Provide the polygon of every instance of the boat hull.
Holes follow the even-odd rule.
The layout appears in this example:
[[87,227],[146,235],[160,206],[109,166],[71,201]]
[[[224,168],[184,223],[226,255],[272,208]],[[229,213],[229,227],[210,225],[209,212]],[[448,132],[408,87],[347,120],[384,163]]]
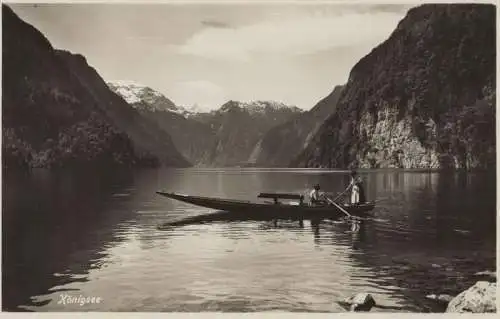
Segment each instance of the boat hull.
[[[311,206],[307,204],[298,205],[298,203],[294,204],[284,203],[273,204],[215,198],[196,196],[192,196],[174,193],[161,192],[157,192],[159,195],[206,208],[233,213],[233,217],[242,216],[240,217],[263,219],[313,219],[330,218],[334,219],[347,216],[346,214],[333,205],[323,206]],[[370,211],[374,209],[375,205],[373,202],[357,205],[346,205],[340,206],[351,215],[362,217],[368,215]]]

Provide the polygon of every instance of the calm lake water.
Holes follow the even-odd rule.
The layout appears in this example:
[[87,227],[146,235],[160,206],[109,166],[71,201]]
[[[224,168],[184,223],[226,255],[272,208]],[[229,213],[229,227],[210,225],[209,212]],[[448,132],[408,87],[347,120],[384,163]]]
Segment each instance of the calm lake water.
[[[158,196],[155,191],[161,189],[191,194],[253,200],[260,191],[304,192],[318,181],[327,192],[340,192],[349,183],[345,172],[314,170],[247,170],[173,169],[99,173],[95,172],[55,173],[37,169],[28,175],[4,174],[3,196],[3,310],[60,311],[292,311],[337,312],[344,309],[335,302],[358,292],[370,292],[381,307],[371,311],[412,312],[439,311],[434,303],[425,299],[426,294],[437,293],[456,294],[476,282],[475,272],[495,269],[496,203],[495,172],[465,173],[454,172],[374,171],[360,172],[365,182],[368,199],[378,199],[374,217],[366,220],[359,233],[350,232],[349,224],[327,221],[314,225],[305,220],[302,228],[298,222],[224,221],[158,230],[156,226],[182,217],[214,212]],[[100,298],[99,303],[81,305],[61,302],[65,295]]]

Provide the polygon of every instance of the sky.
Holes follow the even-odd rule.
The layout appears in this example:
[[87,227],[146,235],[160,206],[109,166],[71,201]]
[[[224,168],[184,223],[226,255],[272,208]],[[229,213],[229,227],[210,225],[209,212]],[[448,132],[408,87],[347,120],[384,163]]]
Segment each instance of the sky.
[[148,86],[162,93],[179,106],[196,106],[205,111],[218,108],[228,100],[248,101],[257,100],[274,100],[309,110],[336,86],[347,82],[351,68],[377,45],[387,39],[412,5],[407,4],[385,5],[317,3],[311,4],[288,3],[284,4],[245,3],[231,4],[213,3],[113,4],[107,3],[73,4],[10,4],[11,8],[24,20],[40,30],[56,48],[82,54],[106,81],[126,81]]

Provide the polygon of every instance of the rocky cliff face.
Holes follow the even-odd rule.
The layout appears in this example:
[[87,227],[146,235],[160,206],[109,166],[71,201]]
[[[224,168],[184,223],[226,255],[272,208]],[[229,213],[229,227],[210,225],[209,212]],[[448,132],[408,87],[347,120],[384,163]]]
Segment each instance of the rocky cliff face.
[[217,166],[254,165],[255,163],[252,158],[252,152],[267,131],[276,125],[280,125],[302,111],[296,107],[290,107],[280,103],[269,101],[258,101],[250,103],[245,103],[234,101],[229,101],[222,106],[219,110],[209,113],[194,115],[190,117],[208,125],[215,135],[215,141],[207,151],[206,156],[204,160],[212,166]]
[[483,168],[495,166],[495,102],[496,80],[495,6],[486,4],[441,4],[437,5],[423,5],[410,10],[389,38],[357,63],[352,70],[347,84],[340,98],[336,112],[327,119],[305,151],[292,162],[292,166],[319,167],[364,167],[437,168]]
[[177,149],[194,165],[200,165],[209,163],[206,154],[211,145],[215,143],[215,135],[211,128],[206,124],[200,122],[189,117],[193,113],[189,109],[175,105],[175,104],[161,93],[149,87],[135,84],[123,83],[108,83],[108,86],[115,92],[121,96],[145,118],[156,123],[160,128],[169,133]]
[[339,98],[344,86],[336,86],[330,94],[318,103],[309,111],[293,116],[293,118],[280,125],[273,127],[268,131],[255,147],[250,158],[250,162],[255,162],[256,166],[265,167],[285,167],[289,165],[290,161],[300,154],[306,147],[327,117],[334,113]]
[[35,28],[19,19],[15,13],[8,6],[3,6],[3,92],[2,96],[3,118],[3,167],[25,166],[40,167],[93,165],[157,165],[161,163],[174,166],[185,166],[190,164],[176,151],[169,135],[161,130],[153,123],[144,119],[120,97],[111,91],[93,68],[89,66],[83,56],[54,49],[46,38]]

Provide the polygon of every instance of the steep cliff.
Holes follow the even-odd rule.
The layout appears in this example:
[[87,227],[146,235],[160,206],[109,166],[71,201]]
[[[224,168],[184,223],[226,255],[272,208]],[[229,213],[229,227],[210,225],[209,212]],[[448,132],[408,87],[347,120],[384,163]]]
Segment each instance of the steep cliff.
[[344,86],[336,86],[330,94],[319,102],[309,111],[296,115],[288,121],[282,124],[271,128],[258,143],[254,149],[250,158],[249,162],[255,162],[256,166],[267,167],[286,167],[299,153],[305,149],[312,138],[316,133],[325,119],[335,111],[337,102]]
[[46,38],[36,29],[23,21],[8,7],[3,4],[2,8],[3,20],[3,83],[2,100],[3,166],[46,167],[92,165],[155,165],[162,164],[176,166],[186,166],[190,164],[176,151],[169,135],[160,129],[153,123],[142,118],[138,112],[110,90],[94,69],[89,66],[83,56],[54,49]]
[[149,87],[135,84],[111,83],[107,85],[115,92],[121,96],[145,118],[156,123],[160,128],[169,133],[177,149],[194,165],[207,164],[206,152],[215,141],[215,135],[208,125],[189,117],[191,113],[188,109],[177,106],[169,99],[159,92]]
[[388,39],[363,58],[353,67],[347,84],[340,98],[336,112],[327,119],[306,149],[290,165],[295,166],[318,167],[393,167],[416,168],[483,168],[495,166],[495,151],[496,31],[495,6],[486,4],[440,4],[436,5],[424,5],[411,9]]

